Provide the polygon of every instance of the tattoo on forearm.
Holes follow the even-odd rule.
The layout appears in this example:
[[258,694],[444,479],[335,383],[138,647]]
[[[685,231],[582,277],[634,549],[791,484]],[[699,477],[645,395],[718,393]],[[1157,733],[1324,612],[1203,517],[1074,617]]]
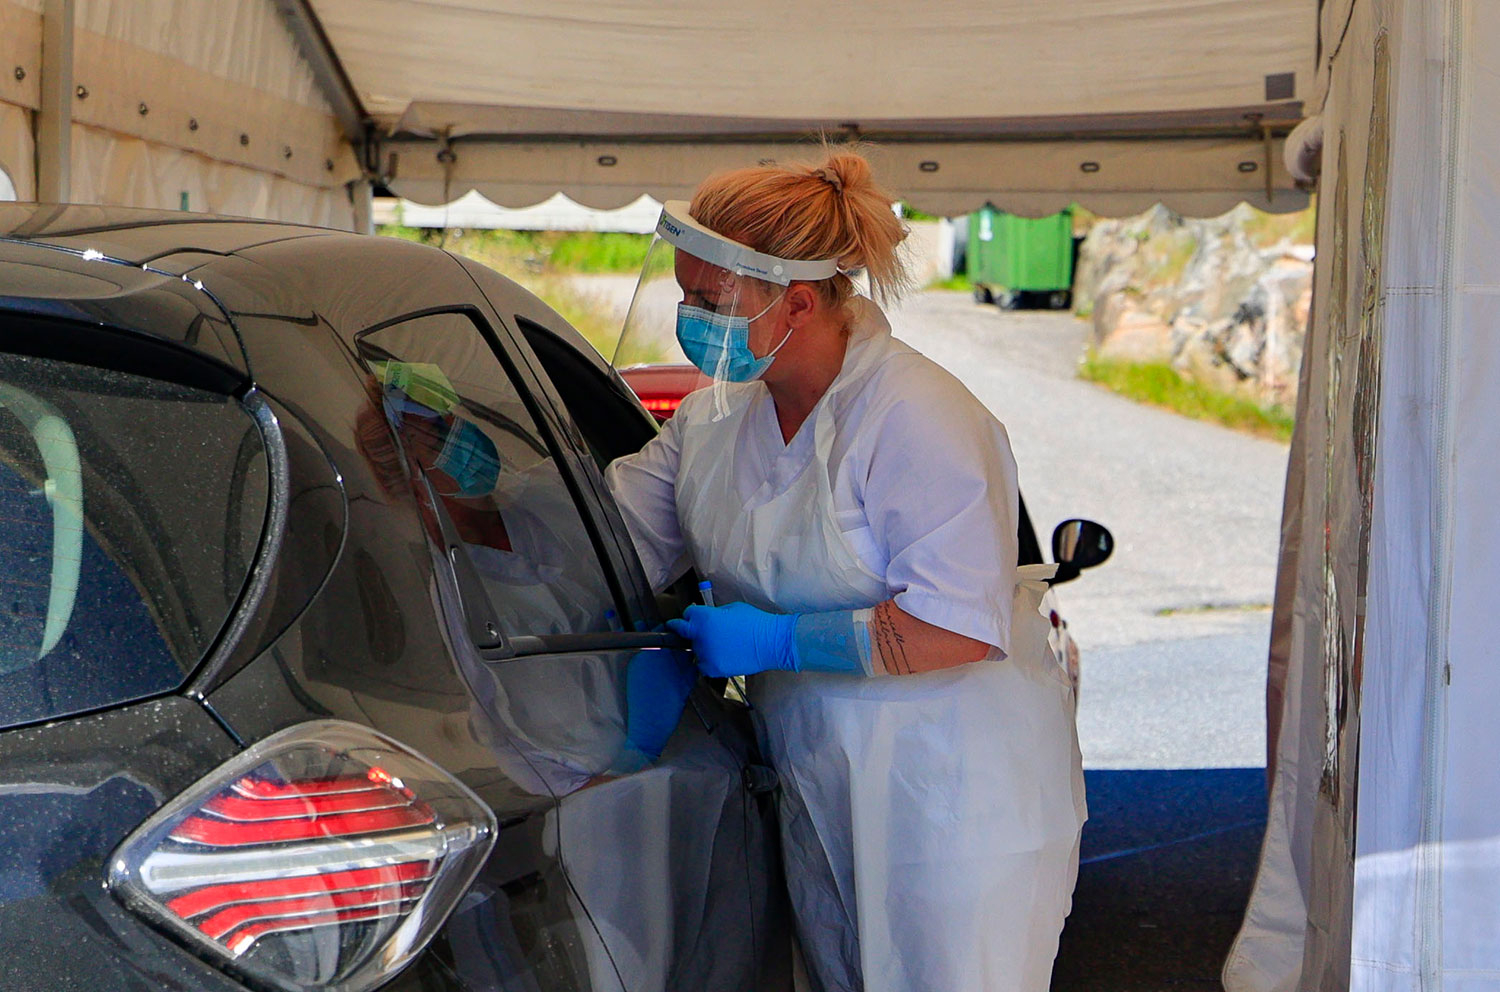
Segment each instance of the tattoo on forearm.
[[873,616],[876,638],[882,657],[895,674],[913,674],[913,669],[906,652],[904,638],[896,626],[891,604],[883,603],[877,607]]

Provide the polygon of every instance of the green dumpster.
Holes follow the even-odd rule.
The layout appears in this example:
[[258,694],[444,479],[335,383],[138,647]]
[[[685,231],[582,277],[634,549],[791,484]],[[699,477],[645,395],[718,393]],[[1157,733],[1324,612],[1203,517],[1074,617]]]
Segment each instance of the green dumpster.
[[976,301],[993,302],[1008,310],[1027,303],[1059,309],[1070,305],[1074,258],[1071,208],[1047,217],[1025,218],[1003,212],[987,205],[968,219],[967,274],[974,285]]

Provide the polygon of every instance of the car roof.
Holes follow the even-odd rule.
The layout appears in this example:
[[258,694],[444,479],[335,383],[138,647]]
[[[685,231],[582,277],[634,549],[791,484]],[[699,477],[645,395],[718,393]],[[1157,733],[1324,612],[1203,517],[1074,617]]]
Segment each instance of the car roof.
[[259,244],[292,238],[342,233],[323,228],[279,222],[146,209],[68,204],[9,203],[0,203],[0,238],[30,242],[81,251],[91,248],[120,261],[142,266],[163,255],[189,251],[229,254]]
[[[347,339],[364,327],[425,308],[485,300],[506,320],[519,319],[562,340],[607,372],[607,365],[561,317],[528,291],[498,273],[439,249],[394,238],[372,238],[338,230],[274,221],[106,206],[0,203],[0,270],[10,263],[10,278],[0,271],[0,309],[79,319],[172,340],[234,365],[250,378],[257,374],[255,355],[291,325],[325,324]],[[200,332],[204,320],[222,325],[221,341]]]

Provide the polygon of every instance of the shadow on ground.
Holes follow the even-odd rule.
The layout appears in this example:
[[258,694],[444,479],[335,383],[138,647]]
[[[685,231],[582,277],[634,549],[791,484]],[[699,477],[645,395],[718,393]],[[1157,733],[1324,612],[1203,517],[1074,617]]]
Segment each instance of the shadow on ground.
[[1167,990],[1220,989],[1219,973],[1249,896],[1266,818],[1265,772],[1261,768],[1124,771],[1102,770],[1086,772],[1090,819],[1084,830],[1079,875],[1072,912],[1064,931],[1052,981],[1052,992],[1163,992]]

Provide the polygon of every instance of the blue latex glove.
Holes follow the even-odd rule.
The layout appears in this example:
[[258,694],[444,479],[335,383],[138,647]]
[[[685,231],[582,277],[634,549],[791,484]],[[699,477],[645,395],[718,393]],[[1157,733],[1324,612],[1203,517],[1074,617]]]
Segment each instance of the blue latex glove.
[[629,660],[626,676],[626,696],[627,744],[652,762],[658,759],[664,747],[680,720],[688,696],[696,682],[698,672],[682,651],[671,650],[640,651]]
[[747,675],[774,669],[797,670],[793,638],[797,617],[793,615],[771,614],[746,603],[737,602],[720,607],[689,605],[682,620],[668,620],[667,627],[671,632],[692,642],[700,671],[710,677],[729,677]]

